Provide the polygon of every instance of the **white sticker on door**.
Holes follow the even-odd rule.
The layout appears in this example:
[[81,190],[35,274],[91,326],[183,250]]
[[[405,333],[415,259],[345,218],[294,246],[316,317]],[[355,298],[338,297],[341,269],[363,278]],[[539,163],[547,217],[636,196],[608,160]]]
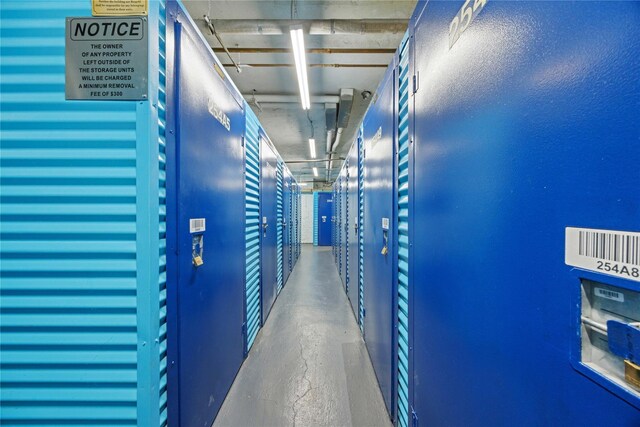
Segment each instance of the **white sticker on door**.
[[565,234],[565,264],[600,273],[640,282],[640,232],[633,232],[567,227]]

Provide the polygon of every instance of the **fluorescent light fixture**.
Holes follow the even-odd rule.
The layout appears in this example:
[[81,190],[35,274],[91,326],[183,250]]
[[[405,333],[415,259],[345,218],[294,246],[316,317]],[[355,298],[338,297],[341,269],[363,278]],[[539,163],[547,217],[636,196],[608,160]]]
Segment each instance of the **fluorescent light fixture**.
[[296,28],[290,30],[297,75],[302,106],[303,110],[307,110],[310,109],[310,102],[307,72],[307,68],[303,35],[303,30],[300,28]]
[[318,177],[318,171],[317,167],[313,167],[313,171],[314,177]]
[[310,155],[313,160],[314,158],[315,160],[316,156],[315,139],[311,138],[310,137],[309,142]]
[[304,182],[296,184],[301,187],[302,186],[306,186],[309,184],[307,183]]

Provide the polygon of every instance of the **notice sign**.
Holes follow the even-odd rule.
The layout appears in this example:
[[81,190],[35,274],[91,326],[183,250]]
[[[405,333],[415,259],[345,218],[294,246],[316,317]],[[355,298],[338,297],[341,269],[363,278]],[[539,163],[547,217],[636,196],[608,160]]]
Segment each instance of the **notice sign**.
[[66,18],[66,100],[147,100],[148,49],[147,22],[146,17],[131,17],[127,18]]
[[148,0],[92,0],[92,16],[120,16],[143,15],[148,15]]

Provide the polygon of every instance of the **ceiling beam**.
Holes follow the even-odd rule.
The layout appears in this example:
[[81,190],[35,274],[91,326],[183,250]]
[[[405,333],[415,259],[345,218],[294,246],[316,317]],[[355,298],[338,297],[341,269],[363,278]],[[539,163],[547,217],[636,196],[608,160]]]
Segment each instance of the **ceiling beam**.
[[377,34],[403,34],[408,27],[408,20],[400,19],[382,19],[338,20],[292,20],[288,19],[272,20],[254,20],[239,19],[235,20],[210,20],[217,33],[226,34],[249,35],[264,35],[262,36],[287,34],[292,26],[300,25],[305,29],[305,33],[309,35],[354,35]]
[[[305,51],[310,54],[392,54],[397,50],[394,48],[386,49],[388,48],[310,48]],[[234,47],[230,47],[226,49],[231,53],[245,54],[266,53],[290,53],[293,51],[289,48],[268,48],[250,47],[246,48]],[[216,53],[226,53],[225,49],[220,47],[212,47],[212,50]]]
[[[387,68],[389,64],[309,64],[308,66],[311,68]],[[267,68],[290,67],[295,67],[295,64],[285,63],[262,63],[244,64],[240,63],[237,67],[244,68]],[[232,67],[236,68],[236,64],[229,64],[227,63],[222,65],[225,67]]]

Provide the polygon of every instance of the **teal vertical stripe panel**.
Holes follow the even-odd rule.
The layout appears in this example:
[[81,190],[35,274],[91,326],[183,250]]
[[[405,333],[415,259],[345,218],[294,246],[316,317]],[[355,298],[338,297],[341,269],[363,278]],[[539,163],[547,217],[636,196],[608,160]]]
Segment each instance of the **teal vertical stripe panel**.
[[358,244],[359,269],[358,274],[358,296],[359,302],[358,321],[361,332],[364,332],[364,227],[364,153],[363,128],[361,124],[358,134],[358,177]]
[[283,207],[283,169],[284,165],[282,160],[278,158],[277,167],[276,185],[277,195],[277,216],[276,220],[277,226],[277,292],[279,293],[284,285],[283,280]]
[[399,426],[405,427],[409,426],[409,233],[408,225],[409,215],[409,80],[408,36],[406,33],[400,48],[398,73],[399,77],[398,104],[398,169],[397,174],[398,184],[397,188],[398,210],[398,303],[397,311],[398,331],[398,382],[397,386],[398,394],[398,413],[397,422]]
[[344,239],[345,261],[344,269],[345,283],[345,290],[348,294],[350,286],[350,277],[349,264],[350,252],[349,248],[350,244],[349,239],[349,233],[348,229],[349,225],[349,192],[350,190],[349,185],[350,181],[349,176],[349,160],[348,157],[344,164],[344,190],[345,188],[344,201],[345,210],[344,217],[345,218],[344,225]]
[[65,17],[91,15],[88,2],[18,1],[2,0],[0,52],[2,79],[0,84],[1,138],[0,192],[1,202],[0,331],[2,335],[0,400],[3,425],[134,425],[138,422],[137,391],[138,386],[137,263],[137,179],[147,179],[136,175],[136,145],[145,129],[138,129],[139,112],[134,102],[96,102],[64,101],[65,41]]
[[166,250],[166,101],[166,0],[159,0],[158,5],[159,22],[158,35],[159,43],[158,47],[159,67],[158,95],[159,153],[159,230],[159,253],[160,257],[159,268],[159,293],[160,297],[159,314],[159,372],[160,376],[159,389],[159,408],[160,414],[159,425],[164,427],[168,425],[167,408],[167,368],[167,311]]
[[250,350],[260,327],[260,210],[260,155],[259,122],[249,105],[245,103],[246,126],[245,135],[245,214],[246,218],[245,227],[246,262],[245,294],[246,300],[245,304],[246,314],[246,353]]
[[318,192],[314,192],[313,195],[313,242],[314,246],[318,246],[319,219],[318,208],[319,196]]

